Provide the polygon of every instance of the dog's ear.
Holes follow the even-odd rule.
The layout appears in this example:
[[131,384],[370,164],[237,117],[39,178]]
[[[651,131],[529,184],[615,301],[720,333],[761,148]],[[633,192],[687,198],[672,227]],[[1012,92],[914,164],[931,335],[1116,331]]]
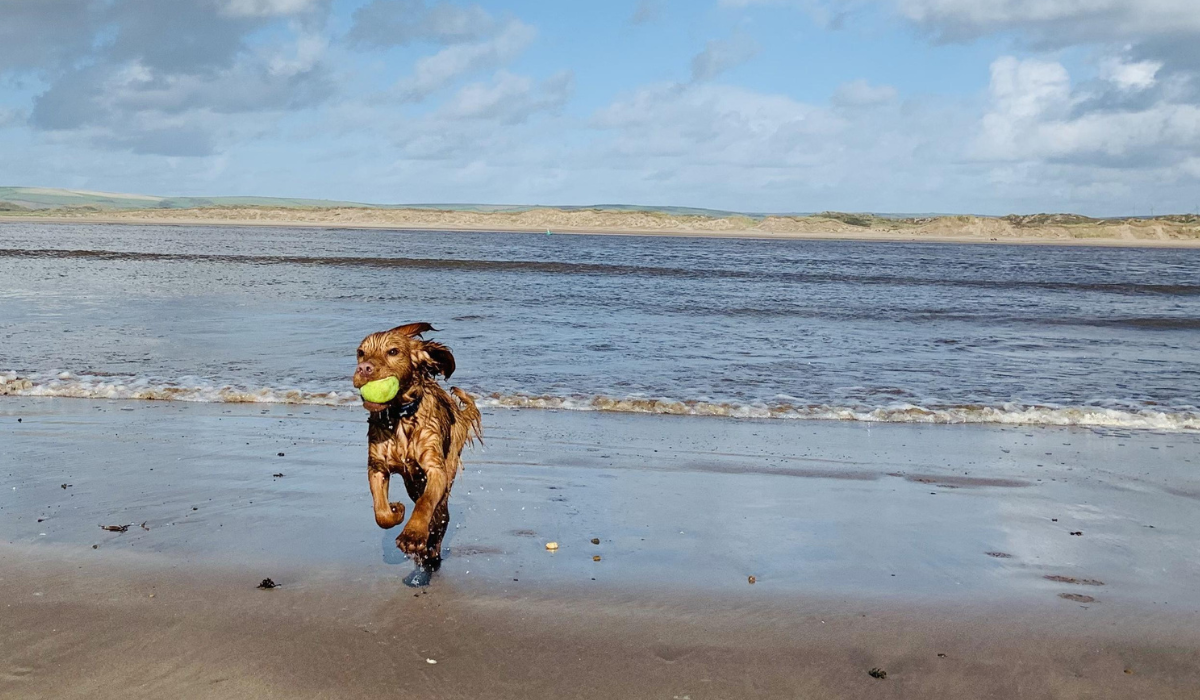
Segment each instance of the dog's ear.
[[396,327],[387,332],[392,333],[399,333],[411,337],[415,337],[430,331],[438,331],[432,325],[426,322],[416,322]]
[[433,376],[440,374],[448,380],[455,370],[455,359],[449,348],[442,344],[432,341],[422,341],[417,352],[417,363]]

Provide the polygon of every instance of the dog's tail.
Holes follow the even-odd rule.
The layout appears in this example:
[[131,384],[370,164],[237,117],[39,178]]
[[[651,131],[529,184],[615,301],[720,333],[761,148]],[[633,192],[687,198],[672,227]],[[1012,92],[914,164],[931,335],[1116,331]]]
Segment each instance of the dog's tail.
[[452,441],[455,453],[461,452],[462,448],[469,442],[473,444],[476,440],[482,444],[482,428],[481,415],[473,399],[468,393],[457,387],[451,387],[450,392],[455,398],[458,405],[458,418],[452,428]]

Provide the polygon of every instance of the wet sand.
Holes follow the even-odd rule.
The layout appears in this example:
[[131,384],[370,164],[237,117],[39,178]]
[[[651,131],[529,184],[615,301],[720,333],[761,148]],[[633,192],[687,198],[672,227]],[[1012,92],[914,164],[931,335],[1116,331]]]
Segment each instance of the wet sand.
[[[408,587],[412,569],[372,520],[365,476],[364,415],[352,408],[6,398],[0,409],[0,697],[355,697],[371,693],[447,697],[584,697],[1181,698],[1200,688],[1199,435],[1021,428],[740,420],[544,411],[494,411],[485,415],[486,447],[469,454],[455,490],[446,564],[427,587]],[[265,576],[281,584],[273,590],[255,589]],[[122,534],[97,527],[129,524]]]

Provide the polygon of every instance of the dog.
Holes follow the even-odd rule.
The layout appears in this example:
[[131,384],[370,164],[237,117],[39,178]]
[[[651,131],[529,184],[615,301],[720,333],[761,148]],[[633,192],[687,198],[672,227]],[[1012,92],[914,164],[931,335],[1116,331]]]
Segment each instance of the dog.
[[399,382],[400,392],[386,405],[362,401],[368,413],[368,477],[376,524],[387,530],[404,522],[405,504],[388,500],[390,475],[399,474],[414,505],[412,515],[396,540],[396,546],[419,565],[435,570],[441,565],[441,544],[449,522],[448,502],[453,482],[461,467],[461,453],[465,445],[482,439],[481,415],[471,395],[454,386],[447,392],[437,381],[438,374],[449,380],[455,369],[455,358],[447,346],[420,338],[424,333],[437,330],[427,322],[412,323],[369,335],[359,344],[353,382],[356,389],[372,381],[395,376]]

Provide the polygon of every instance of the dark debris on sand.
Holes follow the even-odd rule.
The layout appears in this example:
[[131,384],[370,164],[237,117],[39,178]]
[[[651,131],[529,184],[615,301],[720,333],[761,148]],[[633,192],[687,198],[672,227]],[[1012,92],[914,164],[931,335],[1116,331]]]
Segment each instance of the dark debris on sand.
[[260,589],[272,589],[278,586],[271,578],[264,578],[261,582],[258,587]]
[[1091,586],[1101,586],[1105,585],[1102,581],[1091,579],[1078,579],[1073,577],[1060,575],[1044,575],[1044,579],[1055,582]]
[[871,677],[882,680],[887,678],[887,672],[884,670],[877,667],[871,669],[868,673]]
[[111,532],[116,532],[121,533],[125,532],[129,529],[130,525],[98,525],[102,529]]

